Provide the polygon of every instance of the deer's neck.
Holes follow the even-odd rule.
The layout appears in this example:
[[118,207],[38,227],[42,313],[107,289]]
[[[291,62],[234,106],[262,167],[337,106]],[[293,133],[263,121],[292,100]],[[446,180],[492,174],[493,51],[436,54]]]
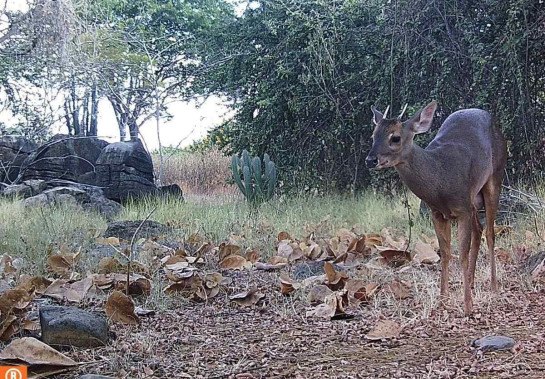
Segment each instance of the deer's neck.
[[440,168],[438,163],[431,153],[416,145],[414,145],[405,158],[403,162],[395,166],[395,168],[399,174],[402,180],[409,188],[412,192],[427,203],[433,202],[431,188],[437,188],[436,183]]

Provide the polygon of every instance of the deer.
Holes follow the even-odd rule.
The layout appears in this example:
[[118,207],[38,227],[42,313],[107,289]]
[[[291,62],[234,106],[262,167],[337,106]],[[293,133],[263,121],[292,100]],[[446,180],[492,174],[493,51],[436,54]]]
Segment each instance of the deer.
[[503,177],[507,159],[507,142],[488,111],[475,108],[458,110],[447,117],[434,138],[425,149],[414,143],[414,135],[429,132],[438,102],[432,101],[405,121],[401,121],[406,107],[397,118],[387,118],[388,106],[383,114],[372,105],[374,130],[372,136],[372,146],[366,158],[366,166],[370,169],[380,170],[393,167],[405,185],[430,208],[433,226],[438,239],[441,262],[440,291],[440,304],[444,305],[448,299],[449,285],[449,262],[451,258],[451,223],[456,221],[459,256],[463,275],[463,310],[465,316],[471,316],[473,309],[472,290],[474,283],[476,260],[479,253],[483,228],[477,213],[484,206],[485,211],[486,237],[491,273],[490,278],[491,292],[497,292],[498,288],[494,247],[495,243],[494,223],[498,209]]

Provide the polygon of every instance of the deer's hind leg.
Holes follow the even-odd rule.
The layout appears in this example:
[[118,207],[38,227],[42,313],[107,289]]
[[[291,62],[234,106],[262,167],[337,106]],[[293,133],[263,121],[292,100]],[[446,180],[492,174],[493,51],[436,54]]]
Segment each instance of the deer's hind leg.
[[476,267],[476,263],[480,249],[483,228],[478,216],[478,208],[475,208],[472,223],[471,246],[469,256],[469,279],[471,288],[474,288],[475,272]]
[[490,179],[485,184],[482,190],[485,205],[486,219],[486,238],[490,262],[491,274],[490,281],[491,279],[491,287],[492,291],[496,292],[498,288],[497,279],[495,255],[495,240],[494,225],[499,205],[499,201],[501,190],[502,179],[500,175],[492,175]]

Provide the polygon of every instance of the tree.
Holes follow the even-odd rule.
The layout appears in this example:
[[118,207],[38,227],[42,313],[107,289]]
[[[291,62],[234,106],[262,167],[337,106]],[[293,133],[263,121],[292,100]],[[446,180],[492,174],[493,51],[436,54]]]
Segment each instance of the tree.
[[[409,103],[408,114],[431,99],[437,99],[440,105],[435,124],[440,124],[449,113],[464,107],[480,107],[490,110],[497,118],[510,142],[510,175],[523,176],[545,167],[545,157],[535,152],[545,148],[542,135],[545,107],[544,97],[545,61],[541,58],[545,52],[545,14],[536,0],[380,1],[328,0],[262,0],[247,8],[244,14],[209,39],[215,45],[215,53],[208,56],[204,65],[210,72],[201,85],[207,91],[226,95],[231,99],[236,113],[234,118],[212,132],[211,137],[221,136],[220,146],[231,154],[246,149],[256,156],[268,152],[278,165],[281,176],[287,186],[325,189],[356,190],[376,181],[377,176],[362,168],[371,136],[370,105],[399,111],[405,103]],[[432,135],[424,137],[426,143]]]

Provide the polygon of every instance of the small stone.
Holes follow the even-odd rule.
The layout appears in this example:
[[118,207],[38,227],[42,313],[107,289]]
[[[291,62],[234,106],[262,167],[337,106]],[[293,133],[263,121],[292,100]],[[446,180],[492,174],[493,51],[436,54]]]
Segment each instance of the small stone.
[[107,321],[103,316],[85,311],[74,307],[58,306],[42,306],[39,310],[39,314],[42,333],[42,341],[48,345],[59,346],[94,347],[99,347],[107,344],[109,340],[109,331]]
[[87,374],[80,376],[79,379],[114,379],[114,377],[107,376],[101,375],[90,374]]
[[509,350],[514,347],[516,342],[513,338],[504,336],[485,336],[472,342],[472,346],[478,349],[479,351],[484,352],[503,350]]

